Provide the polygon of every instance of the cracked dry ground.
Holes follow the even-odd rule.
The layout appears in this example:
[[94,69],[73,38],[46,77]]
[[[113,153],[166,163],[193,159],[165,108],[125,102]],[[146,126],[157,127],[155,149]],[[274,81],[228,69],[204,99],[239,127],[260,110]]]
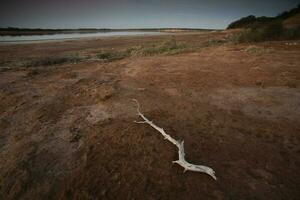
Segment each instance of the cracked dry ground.
[[[0,78],[0,199],[174,199],[298,199],[300,195],[300,66],[300,45],[289,46],[282,42],[258,44],[257,48],[273,50],[253,53],[247,51],[248,45],[225,45],[203,48],[195,52],[169,56],[161,56],[130,58],[108,63],[102,63],[95,61],[41,68],[31,74],[31,69],[2,71]],[[193,163],[207,165],[214,169],[219,180],[215,181],[206,175],[192,172],[183,173],[180,167],[171,163],[177,158],[177,150],[173,145],[164,140],[159,133],[144,124],[132,123],[137,119],[135,106],[131,98],[137,98],[141,104],[143,113],[176,139],[184,139],[187,159]],[[55,47],[56,43],[51,43],[50,46]]]

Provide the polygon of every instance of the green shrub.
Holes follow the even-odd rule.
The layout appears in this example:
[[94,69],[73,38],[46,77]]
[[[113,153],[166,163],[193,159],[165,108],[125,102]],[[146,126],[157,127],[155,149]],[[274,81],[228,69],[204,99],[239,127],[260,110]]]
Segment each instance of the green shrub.
[[154,44],[145,46],[138,45],[140,46],[134,46],[130,47],[125,50],[115,51],[102,51],[96,55],[98,59],[109,61],[119,60],[127,57],[134,56],[132,57],[148,56],[159,55],[161,54],[166,55],[170,55],[175,54],[181,52],[184,48],[183,44],[178,44],[175,39],[171,39],[158,44]]
[[263,36],[262,31],[263,30],[251,29],[246,29],[248,30],[244,30],[239,36],[237,40],[239,43],[250,42],[255,42],[262,41]]
[[111,51],[105,52],[104,51],[102,52],[97,54],[97,58],[100,59],[104,60],[109,61],[119,60],[124,58],[127,57],[127,53],[126,52],[118,51],[114,51],[116,52]]
[[284,30],[283,26],[281,22],[273,22],[269,24],[266,27],[262,28],[263,39],[273,40],[280,39],[283,34]]
[[238,37],[237,41],[241,43],[246,42],[260,42],[264,41],[281,40],[288,40],[300,38],[300,30],[299,28],[289,29],[284,29],[281,22],[277,21],[273,22],[268,24],[268,25],[261,27],[257,27],[244,30]]
[[[205,42],[204,46],[208,47],[221,45],[227,42],[225,41],[227,40],[221,39],[223,40],[219,39],[210,39],[206,42]],[[232,38],[229,39],[232,40]]]
[[112,57],[112,53],[108,52],[102,52],[98,54],[97,53],[97,57],[100,59],[110,59]]
[[170,55],[175,54],[181,52],[184,48],[185,47],[181,44],[178,44],[175,39],[171,39],[163,42],[159,44],[154,44],[150,46],[136,46],[128,48],[126,52],[132,56],[149,56],[162,54],[166,55]]
[[54,57],[54,56],[52,57],[40,58],[36,59],[23,61],[21,64],[22,67],[28,67],[45,66],[56,65],[66,63],[71,63],[78,62],[82,60],[82,58],[78,56],[60,56]]
[[299,39],[300,37],[300,26],[296,28],[291,28],[286,30],[284,33],[284,38],[286,38],[288,40]]

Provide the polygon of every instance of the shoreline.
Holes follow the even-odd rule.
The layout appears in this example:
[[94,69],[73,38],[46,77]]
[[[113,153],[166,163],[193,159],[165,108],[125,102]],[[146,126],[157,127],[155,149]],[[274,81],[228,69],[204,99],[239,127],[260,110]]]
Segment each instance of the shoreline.
[[51,36],[58,35],[62,36],[65,35],[69,36],[73,34],[75,35],[77,33],[63,34],[58,34],[44,35],[40,35],[12,36],[0,36],[0,45],[5,44],[27,44],[36,43],[55,42],[69,41],[76,40],[92,39],[105,38],[123,37],[142,36],[147,36],[164,35],[169,33],[158,32],[154,33],[155,32],[147,33],[142,32],[140,33],[129,35],[124,35],[120,34],[112,35],[84,35],[87,34],[98,34],[96,33],[79,33],[83,35],[81,37],[78,35],[74,37],[65,37],[57,38],[37,39],[33,39],[15,40],[1,41],[1,37],[25,37],[44,36]]
[[135,29],[30,29],[24,28],[26,29],[12,28],[0,28],[0,36],[25,36],[42,35],[46,35],[67,34],[84,34],[103,33],[124,32],[186,32],[211,31],[215,31],[218,29],[206,29],[184,28],[157,28]]
[[[57,42],[74,41],[86,40],[105,39],[114,38],[141,37],[156,36],[177,35],[181,35],[200,34],[204,34],[208,32],[206,31],[187,31],[185,32],[142,32],[140,33],[136,32],[136,34],[127,34],[121,35],[123,34],[109,35],[93,35],[87,36],[87,35],[80,37],[81,36],[76,37],[54,38],[42,39],[38,39],[12,40],[4,41],[6,40],[1,41],[1,37],[5,37],[4,36],[0,36],[0,46],[7,45],[30,44],[43,43]],[[10,37],[26,37],[28,36],[7,36]],[[30,36],[27,37],[33,36],[38,36],[36,35],[30,35]],[[62,34],[54,34],[57,35],[64,35]],[[217,31],[210,31],[212,33]],[[80,33],[83,34],[89,34],[87,33]],[[69,35],[71,34],[67,34],[65,35]]]

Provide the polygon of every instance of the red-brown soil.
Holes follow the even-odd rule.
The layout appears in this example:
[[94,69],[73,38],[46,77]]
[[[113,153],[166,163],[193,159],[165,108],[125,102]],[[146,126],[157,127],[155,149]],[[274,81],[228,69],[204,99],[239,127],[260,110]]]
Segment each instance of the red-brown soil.
[[[170,56],[133,57],[111,62],[89,61],[72,64],[32,68],[11,68],[0,73],[0,199],[201,199],[300,199],[300,41],[291,42],[271,42],[252,45],[227,43],[209,47],[199,48],[194,51]],[[163,40],[170,36],[152,36],[57,42],[35,44],[0,46],[0,59],[4,62],[27,58],[54,55],[70,52],[92,53],[101,48],[120,48],[141,43],[149,43]],[[186,159],[192,163],[210,166],[216,171],[217,181],[204,174],[191,172],[183,173],[183,169],[171,162],[177,158],[177,149],[148,125],[133,123],[137,120],[136,105],[130,100],[136,98],[141,104],[143,113],[174,138],[185,141]],[[222,37],[226,34],[211,34],[183,34],[175,35],[176,40],[185,42],[189,45],[201,43],[211,37]]]

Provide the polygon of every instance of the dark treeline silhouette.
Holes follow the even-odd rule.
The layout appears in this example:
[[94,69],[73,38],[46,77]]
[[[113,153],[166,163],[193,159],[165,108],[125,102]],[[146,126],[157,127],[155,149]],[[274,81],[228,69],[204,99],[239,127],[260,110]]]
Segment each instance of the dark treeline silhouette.
[[229,24],[228,29],[243,28],[251,28],[255,27],[264,26],[270,23],[272,23],[276,21],[282,21],[295,15],[299,13],[300,13],[300,4],[295,8],[291,9],[290,11],[286,11],[280,14],[275,17],[265,17],[267,16],[257,17],[252,15],[245,17],[233,22],[234,23]]

